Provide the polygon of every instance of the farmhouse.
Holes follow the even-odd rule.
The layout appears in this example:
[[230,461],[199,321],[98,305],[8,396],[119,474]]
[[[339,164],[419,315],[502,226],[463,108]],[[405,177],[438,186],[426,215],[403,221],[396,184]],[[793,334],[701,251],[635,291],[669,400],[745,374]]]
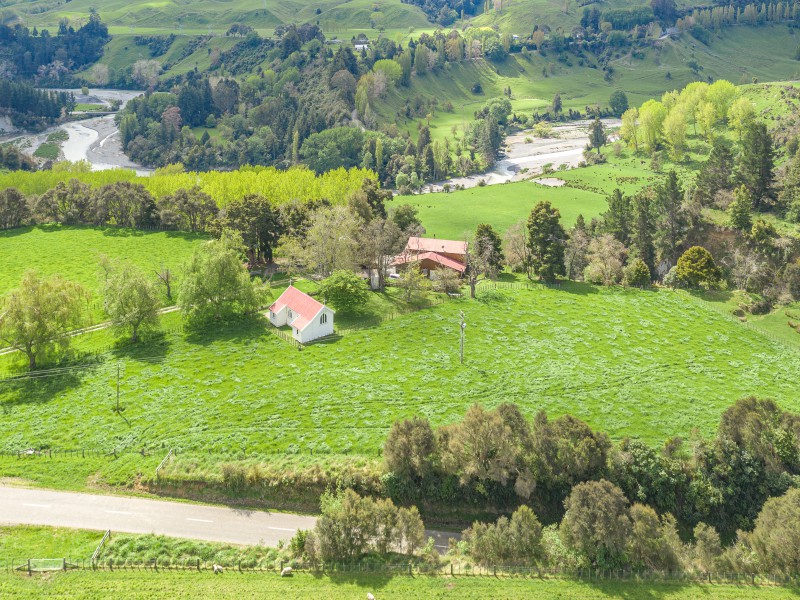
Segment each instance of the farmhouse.
[[467,249],[467,242],[432,238],[410,237],[406,246],[402,253],[394,259],[393,265],[400,268],[412,263],[418,263],[423,273],[429,275],[434,271],[444,269],[451,269],[462,275],[466,269]]
[[269,308],[269,320],[274,326],[279,327],[287,325],[291,326],[293,338],[302,343],[306,343],[311,341],[334,333],[334,311],[296,288],[290,285]]

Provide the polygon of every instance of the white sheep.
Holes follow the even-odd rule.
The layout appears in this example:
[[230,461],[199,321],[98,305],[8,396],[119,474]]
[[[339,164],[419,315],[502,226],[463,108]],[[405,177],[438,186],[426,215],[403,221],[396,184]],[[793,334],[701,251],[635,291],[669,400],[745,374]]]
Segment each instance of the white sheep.
[[215,575],[222,574],[223,572],[223,567],[217,564],[214,564],[213,567],[213,572]]
[[375,596],[371,593],[367,593],[367,600],[375,600]]
[[289,577],[293,576],[293,571],[292,567],[285,567],[281,572],[281,577]]

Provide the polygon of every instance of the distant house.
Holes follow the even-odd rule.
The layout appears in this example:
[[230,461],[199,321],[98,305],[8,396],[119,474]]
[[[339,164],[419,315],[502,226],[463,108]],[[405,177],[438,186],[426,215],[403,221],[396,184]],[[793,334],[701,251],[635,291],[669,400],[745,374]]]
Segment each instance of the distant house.
[[461,274],[465,273],[467,260],[467,242],[431,238],[411,237],[402,253],[394,259],[393,265],[399,269],[413,263],[418,263],[424,274],[429,275],[434,271],[442,269],[450,269]]
[[369,44],[367,43],[358,43],[354,44],[354,50],[358,52],[365,51],[369,49]]
[[292,329],[292,335],[298,342],[305,343],[334,333],[334,311],[296,288],[290,285],[269,308],[269,319],[272,324],[277,327],[289,325]]

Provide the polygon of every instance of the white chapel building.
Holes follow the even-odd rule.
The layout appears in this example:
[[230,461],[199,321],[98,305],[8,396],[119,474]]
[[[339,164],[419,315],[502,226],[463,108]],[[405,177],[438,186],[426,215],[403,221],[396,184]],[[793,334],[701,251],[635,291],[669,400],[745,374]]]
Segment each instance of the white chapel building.
[[334,333],[334,311],[305,293],[290,285],[269,308],[269,319],[272,324],[277,327],[288,325],[292,328],[292,335],[299,343],[305,343]]

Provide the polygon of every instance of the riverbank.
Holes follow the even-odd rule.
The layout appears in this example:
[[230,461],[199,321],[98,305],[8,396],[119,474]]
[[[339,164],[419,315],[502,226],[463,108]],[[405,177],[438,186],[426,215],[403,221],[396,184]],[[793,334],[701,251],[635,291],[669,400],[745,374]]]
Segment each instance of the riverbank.
[[[546,167],[551,166],[557,170],[577,167],[583,160],[583,152],[589,141],[589,129],[593,121],[589,120],[581,120],[553,126],[551,134],[547,137],[536,137],[533,130],[525,130],[506,136],[502,158],[498,160],[490,171],[464,177],[458,177],[426,186],[423,191],[427,193],[443,191],[445,185],[452,189],[457,187],[470,188],[482,185],[492,185],[525,180],[544,173]],[[620,119],[608,118],[602,120],[606,130],[617,128],[622,125]]]
[[[138,175],[145,176],[150,175],[153,171],[130,160],[123,151],[114,114],[110,114],[77,121],[73,121],[49,128],[42,133],[26,133],[14,132],[0,137],[0,142],[13,143],[25,154],[34,157],[38,148],[48,142],[48,136],[61,129],[68,134],[68,139],[60,144],[58,159],[74,162],[85,161],[89,163],[94,171],[122,168],[135,170]],[[122,108],[127,102],[143,93],[139,91],[89,89],[87,94],[83,94],[81,90],[62,90],[73,93],[77,104],[100,104],[108,106],[118,102]]]

